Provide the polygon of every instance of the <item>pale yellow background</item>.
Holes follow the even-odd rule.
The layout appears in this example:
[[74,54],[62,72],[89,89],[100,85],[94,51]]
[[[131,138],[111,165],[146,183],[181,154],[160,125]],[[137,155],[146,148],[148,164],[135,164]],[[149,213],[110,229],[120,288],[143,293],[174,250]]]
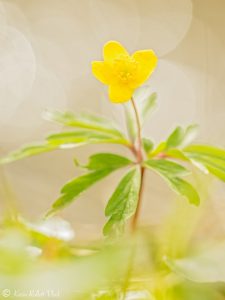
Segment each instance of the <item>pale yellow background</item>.
[[[201,125],[199,141],[213,143],[220,146],[225,146],[225,22],[225,0],[219,0],[45,0],[0,0],[0,150],[2,155],[24,143],[42,140],[45,135],[58,129],[58,125],[45,123],[40,114],[46,109],[59,109],[80,112],[86,110],[104,114],[118,122],[124,128],[121,105],[112,105],[108,100],[105,87],[95,80],[91,74],[90,61],[101,58],[101,47],[107,40],[114,39],[120,41],[132,52],[138,49],[153,48],[159,56],[158,68],[150,80],[152,90],[158,92],[159,110],[146,125],[144,133],[151,136],[156,142],[163,139],[177,123],[185,125],[195,121]],[[60,187],[68,180],[79,173],[72,163],[73,156],[85,163],[87,155],[100,149],[99,145],[47,154],[17,162],[4,168],[4,173],[13,193],[12,197],[17,200],[17,206],[28,219],[37,219],[46,211],[59,194]],[[63,211],[62,216],[73,222],[75,229],[82,228],[83,235],[89,235],[93,232],[99,231],[104,221],[103,208],[118,180],[119,171],[80,197],[78,201]],[[149,174],[142,217],[143,223],[156,224],[166,216],[173,201],[173,195],[161,180]],[[225,198],[224,185],[217,182],[213,199],[212,210],[220,228],[224,228],[223,222],[225,207]],[[1,204],[2,210],[8,193],[2,183],[1,192]],[[103,146],[102,150],[124,153],[120,147]]]

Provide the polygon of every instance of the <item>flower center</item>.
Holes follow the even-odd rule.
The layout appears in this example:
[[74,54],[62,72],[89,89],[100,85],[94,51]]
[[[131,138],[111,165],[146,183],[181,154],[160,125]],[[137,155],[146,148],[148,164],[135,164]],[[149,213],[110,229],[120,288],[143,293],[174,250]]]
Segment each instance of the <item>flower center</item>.
[[135,75],[137,68],[137,63],[131,56],[123,54],[120,55],[114,59],[113,64],[113,71],[114,75],[118,78],[119,82],[124,83],[129,83],[134,80]]

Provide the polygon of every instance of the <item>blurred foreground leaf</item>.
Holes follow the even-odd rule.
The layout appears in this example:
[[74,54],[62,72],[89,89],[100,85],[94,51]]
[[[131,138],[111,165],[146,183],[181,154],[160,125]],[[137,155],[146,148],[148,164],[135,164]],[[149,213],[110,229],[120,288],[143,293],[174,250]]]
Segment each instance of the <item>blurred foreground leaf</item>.
[[204,283],[211,282],[225,282],[225,243],[223,243],[210,249],[195,256],[181,259],[177,259],[165,258],[165,261],[169,268],[176,273],[192,281]]
[[[30,256],[26,250],[25,246],[30,244],[28,240],[24,241],[24,237],[20,235],[13,235],[13,239],[11,238],[12,234],[7,235],[6,239],[1,239],[0,246],[1,260],[0,273],[0,291],[7,290],[13,297],[10,296],[9,299],[14,299],[19,297],[23,299],[27,298],[32,299],[40,298],[31,293],[40,292],[43,299],[56,298],[64,300],[71,299],[93,299],[92,295],[96,290],[107,289],[110,291],[112,287],[118,286],[126,269],[127,259],[127,249],[119,247],[104,247],[99,251],[82,257],[58,259],[51,261],[47,261],[43,259],[39,260]],[[14,295],[14,291],[21,293],[20,296]]]

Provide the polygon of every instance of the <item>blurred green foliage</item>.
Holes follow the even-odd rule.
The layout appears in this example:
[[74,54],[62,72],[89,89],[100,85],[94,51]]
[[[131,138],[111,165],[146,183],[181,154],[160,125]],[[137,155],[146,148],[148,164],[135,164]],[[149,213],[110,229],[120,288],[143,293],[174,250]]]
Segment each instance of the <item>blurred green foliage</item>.
[[[25,298],[34,299],[49,299],[49,297],[61,299],[84,299],[88,300],[96,299],[135,300],[147,299],[154,300],[192,300],[199,299],[220,300],[225,298],[225,242],[218,242],[210,246],[195,238],[198,221],[205,212],[204,207],[197,209],[177,199],[175,209],[164,223],[154,228],[141,228],[135,234],[102,240],[83,243],[81,244],[74,239],[69,223],[59,218],[31,223],[18,216],[16,220],[7,219],[1,224],[0,239],[0,299],[5,299],[4,294],[6,290],[10,291],[9,299]],[[181,217],[175,221],[175,216],[178,212]],[[188,218],[192,214],[192,219]]]

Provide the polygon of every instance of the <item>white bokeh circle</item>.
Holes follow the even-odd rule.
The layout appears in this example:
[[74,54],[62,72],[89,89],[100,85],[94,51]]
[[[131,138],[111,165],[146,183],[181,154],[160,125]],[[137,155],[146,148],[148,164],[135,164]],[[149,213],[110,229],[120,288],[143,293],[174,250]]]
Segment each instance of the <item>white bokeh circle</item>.
[[89,0],[89,5],[90,21],[92,30],[96,38],[101,45],[105,43],[108,40],[117,40],[124,44],[132,49],[137,42],[140,34],[140,17],[137,4],[139,2],[135,0],[115,0],[111,1],[99,0]]
[[0,33],[0,102],[0,122],[3,123],[7,122],[10,117],[24,100],[28,95],[32,87],[35,78],[36,66],[36,62],[32,47],[30,43],[22,33],[16,29],[12,27],[7,26],[5,31]]
[[158,67],[147,83],[152,87],[152,91],[156,92],[158,97],[158,108],[149,120],[146,120],[146,124],[144,128],[146,134],[151,135],[160,139],[166,138],[166,137],[175,126],[180,125],[187,125],[198,121],[198,102],[192,83],[191,79],[182,67],[166,60],[160,60]]
[[168,53],[176,48],[182,40],[188,31],[191,24],[192,18],[192,0],[169,0],[139,0],[138,2],[141,22],[139,39],[138,42],[138,47],[141,49],[152,47],[158,55],[162,56]]
[[90,0],[90,20],[92,23],[92,29],[99,42],[103,44],[108,40],[115,39],[125,44],[132,52],[136,49],[153,48],[157,53],[160,56],[164,55],[175,49],[183,39],[189,29],[192,19],[192,0],[169,0],[115,0],[111,1],[97,0]]
[[[5,142],[10,143],[14,142],[21,143],[21,141],[28,139],[31,134],[32,136],[32,140],[34,140],[36,135],[43,124],[47,126],[46,121],[42,118],[42,114],[46,109],[53,110],[64,110],[67,105],[67,98],[63,87],[58,77],[51,71],[43,66],[39,65],[37,69],[36,78],[34,82],[33,87],[29,95],[13,112],[10,118],[5,126],[1,128],[3,132],[1,134]],[[4,132],[8,132],[5,136]]]

